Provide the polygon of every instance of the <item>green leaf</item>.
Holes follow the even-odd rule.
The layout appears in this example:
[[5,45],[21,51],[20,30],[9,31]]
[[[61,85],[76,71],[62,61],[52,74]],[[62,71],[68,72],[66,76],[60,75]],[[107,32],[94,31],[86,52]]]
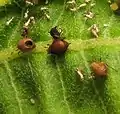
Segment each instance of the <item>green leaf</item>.
[[[91,0],[97,4],[91,10],[97,15],[92,19],[85,20],[83,16],[84,12],[90,8],[89,6],[80,10],[76,12],[72,12],[66,9],[66,1],[62,0],[52,0],[48,5],[24,6],[15,2],[13,4],[0,7],[0,114],[119,114],[120,112],[120,82],[119,84],[120,78],[119,76],[120,72],[120,34],[119,30],[120,24],[120,17],[115,15],[111,10],[106,0]],[[29,8],[31,16],[35,16],[36,23],[30,27],[29,35],[36,43],[36,49],[31,53],[22,53],[18,54],[17,47],[16,49],[19,40],[22,39],[21,35],[22,27],[26,21],[24,18],[24,14],[27,8]],[[63,36],[65,36],[67,41],[71,43],[67,52],[62,56],[49,55],[44,47],[51,43],[52,39],[48,32],[49,32],[51,28],[57,25],[63,29]],[[108,79],[90,79],[91,73],[90,66],[91,62],[100,61],[100,60],[104,62],[108,65]],[[99,38],[96,39],[92,37],[90,31],[86,30],[93,24],[98,24],[100,29]],[[42,15],[40,9],[43,6],[49,7],[48,8],[51,19],[49,20],[42,18]],[[79,77],[79,76],[76,72],[76,68],[81,68],[84,72],[84,79],[82,82]],[[11,23],[7,27],[6,22],[13,17],[14,17]],[[77,4],[79,4],[83,1],[77,0]],[[104,24],[109,24],[105,29]]]

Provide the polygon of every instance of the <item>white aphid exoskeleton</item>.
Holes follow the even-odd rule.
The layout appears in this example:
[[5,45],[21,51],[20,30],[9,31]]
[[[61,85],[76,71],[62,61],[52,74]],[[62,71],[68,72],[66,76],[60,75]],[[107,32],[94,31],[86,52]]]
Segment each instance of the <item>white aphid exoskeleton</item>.
[[78,11],[79,9],[84,7],[88,4],[84,3],[82,4],[81,4],[77,7]]
[[46,4],[50,3],[49,2],[49,0],[46,0],[45,3]]
[[28,16],[28,12],[29,14],[28,8],[27,11],[25,13],[24,18],[27,18]]
[[32,98],[31,97],[30,102],[33,104],[35,104],[35,100]]
[[30,17],[28,20],[24,25],[24,27],[28,27],[31,21]]
[[30,17],[31,22],[34,24],[35,24],[35,19],[32,15],[32,17]]
[[104,27],[108,27],[110,25],[106,24],[103,24]]
[[69,1],[67,3],[67,7],[65,8],[69,9],[69,10],[74,12],[78,10],[77,7],[76,1],[74,0]]
[[84,0],[86,2],[84,3],[88,3],[92,1],[90,0]]
[[91,19],[94,17],[94,13],[93,13],[90,11],[84,14],[84,15],[88,20],[88,18]]
[[91,3],[90,6],[93,7],[97,4],[95,3]]
[[49,13],[48,8],[46,7],[41,7],[41,10],[44,16],[49,20],[50,20],[50,17],[48,13]]
[[9,26],[9,24],[13,21],[14,17],[13,17],[5,23],[7,24],[5,25]]
[[30,17],[26,23],[25,22],[24,26],[26,29],[32,21],[33,25],[35,22],[35,21],[34,17]]
[[85,79],[84,78],[84,77],[81,70],[78,68],[77,67],[76,71],[78,75],[79,75],[81,80]]
[[33,3],[27,0],[26,1],[25,0],[26,4],[31,5],[35,5]]
[[89,29],[88,27],[89,32],[90,30],[92,34],[97,38],[98,38],[99,29],[97,24],[93,24]]

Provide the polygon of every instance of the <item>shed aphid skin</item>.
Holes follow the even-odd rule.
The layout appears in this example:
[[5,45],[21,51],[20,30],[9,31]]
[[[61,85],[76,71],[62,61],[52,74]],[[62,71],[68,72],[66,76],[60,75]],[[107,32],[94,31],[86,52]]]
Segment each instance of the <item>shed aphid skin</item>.
[[91,3],[90,6],[93,7],[97,4],[95,3]]
[[79,9],[84,7],[88,5],[85,3],[81,4],[77,7],[77,10],[79,10]]
[[22,52],[31,52],[36,46],[33,40],[29,38],[25,38],[21,39],[18,43],[17,48]]
[[28,28],[29,24],[32,22],[34,25],[35,21],[34,17],[30,17],[26,23],[24,25],[25,28]]
[[87,19],[91,19],[95,16],[94,13],[93,13],[90,11],[86,12],[84,15]]
[[76,71],[78,75],[79,75],[81,80],[84,80],[84,75],[83,77],[82,69],[81,71],[78,67],[76,70]]
[[51,19],[48,13],[49,13],[48,8],[46,7],[41,7],[41,10],[43,14],[43,16],[49,20]]
[[97,39],[99,36],[98,37],[99,31],[99,29],[97,24],[93,24],[89,29],[88,27],[89,32],[90,30],[93,36],[94,35]]
[[53,42],[52,43],[49,47],[48,49],[48,53],[52,54],[56,54],[59,55],[64,54],[67,50],[70,43],[69,43],[63,39],[62,39],[60,35],[61,33],[57,30],[57,26],[53,27],[50,31],[50,34],[53,38]]
[[71,0],[73,1],[68,1],[67,3],[67,7],[69,10],[74,12],[77,11],[82,8],[86,6],[88,4],[84,3],[83,3],[78,6],[77,5],[75,0]]
[[31,5],[35,5],[33,3],[28,0],[25,0],[26,4]]
[[28,12],[29,14],[28,8],[27,11],[25,13],[24,18],[27,18],[28,16]]
[[107,75],[108,70],[107,65],[103,62],[95,62],[91,63],[90,67],[92,71],[92,73],[93,73],[95,77],[106,77]]
[[77,5],[75,0],[70,0],[72,1],[68,1],[67,4],[67,9],[69,9],[69,10],[74,12],[77,11]]
[[34,106],[35,102],[35,101],[32,97],[30,100],[31,104],[33,104]]
[[90,0],[84,0],[85,3],[90,3],[92,1]]
[[9,26],[12,21],[13,21],[14,17],[13,17],[5,23],[7,24],[5,25]]

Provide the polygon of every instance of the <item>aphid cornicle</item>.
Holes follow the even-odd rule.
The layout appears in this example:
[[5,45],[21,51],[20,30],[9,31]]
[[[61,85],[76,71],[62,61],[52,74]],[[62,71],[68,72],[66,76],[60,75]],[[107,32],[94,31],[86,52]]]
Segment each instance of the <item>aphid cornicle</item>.
[[28,38],[23,38],[25,39],[21,39],[18,43],[17,47],[20,51],[25,52],[29,52],[33,50],[36,46],[32,39]]
[[106,77],[107,75],[107,70],[108,72],[107,65],[103,62],[93,62],[90,66],[93,73],[95,77]]
[[57,30],[57,26],[53,27],[50,31],[50,35],[53,37],[53,41],[51,45],[50,45],[48,49],[48,53],[60,55],[65,53],[69,45],[69,43],[61,38],[60,35],[61,33]]

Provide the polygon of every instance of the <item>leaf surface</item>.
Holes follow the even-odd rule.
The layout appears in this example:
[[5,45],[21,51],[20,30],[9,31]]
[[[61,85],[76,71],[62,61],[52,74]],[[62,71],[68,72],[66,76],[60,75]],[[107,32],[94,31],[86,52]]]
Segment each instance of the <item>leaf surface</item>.
[[[120,87],[119,79],[120,69],[120,40],[119,38],[120,34],[119,30],[120,22],[120,17],[115,15],[111,10],[106,0],[91,0],[97,4],[91,10],[96,14],[93,19],[85,20],[83,15],[85,11],[89,9],[89,6],[76,12],[72,12],[66,9],[66,1],[60,0],[62,1],[52,0],[47,6],[49,9],[49,13],[51,20],[49,21],[41,17],[40,9],[42,5],[33,6],[29,8],[31,12],[30,16],[34,14],[36,23],[30,27],[29,35],[36,43],[37,47],[32,53],[26,54],[21,53],[20,56],[16,50],[17,43],[21,38],[21,31],[23,26],[26,21],[24,18],[24,14],[27,8],[15,3],[6,5],[0,8],[0,114],[120,114]],[[48,55],[46,49],[44,48],[47,44],[52,42],[51,37],[48,33],[52,27],[56,26],[58,25],[62,28],[63,32],[63,36],[65,36],[67,41],[71,43],[68,50],[65,55],[60,57],[52,55]],[[91,75],[90,64],[94,61],[100,61],[100,60],[105,62],[108,66],[108,78],[95,80],[89,78]],[[91,37],[91,33],[87,29],[93,24],[98,24],[100,29],[99,39],[95,39]],[[79,77],[75,71],[78,67],[84,70],[84,81],[81,81]],[[13,21],[7,27],[6,22],[13,17],[14,17]],[[77,0],[77,4],[81,4],[81,0]],[[108,24],[108,27],[104,28],[104,24]]]

